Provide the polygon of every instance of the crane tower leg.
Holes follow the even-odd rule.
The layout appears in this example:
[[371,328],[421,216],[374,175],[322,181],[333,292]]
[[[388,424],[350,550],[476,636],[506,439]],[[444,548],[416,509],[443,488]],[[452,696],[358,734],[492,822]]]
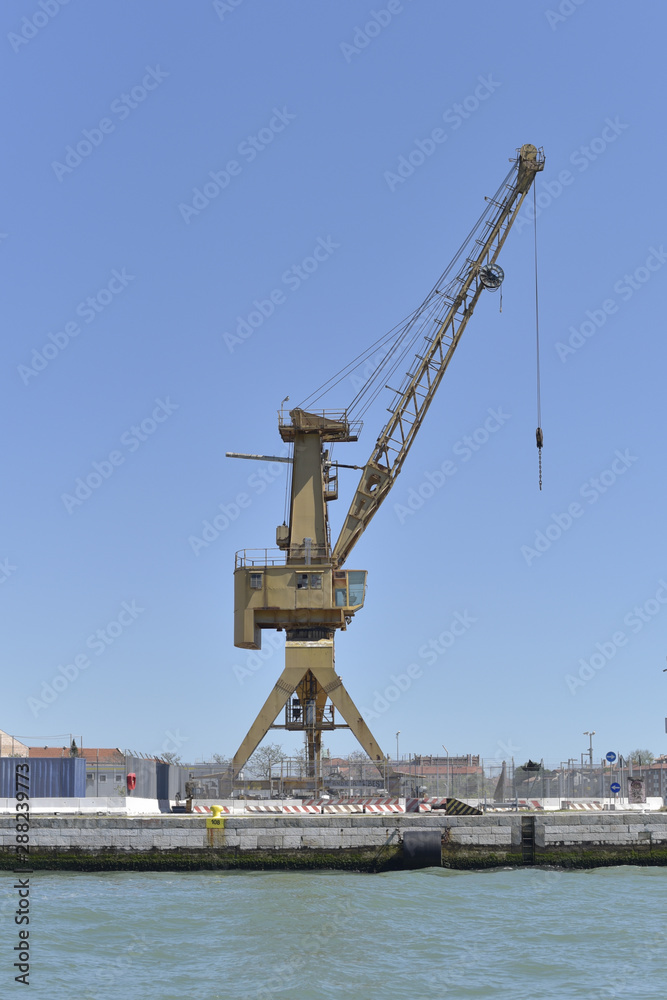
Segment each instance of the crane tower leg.
[[232,761],[228,777],[229,787],[225,793],[230,795],[233,785],[233,781],[266,734],[280,711],[303,678],[303,671],[297,666],[291,665],[287,662],[277,682],[238,749]]
[[[322,731],[322,720],[326,699],[330,700],[362,747],[381,772],[386,771],[390,790],[395,778],[382,751],[334,668],[334,639],[321,639],[312,641],[287,641],[285,648],[285,666],[277,682],[234,756],[228,775],[226,794],[230,794],[233,781],[266,734],[292,694],[296,694],[304,706],[304,720],[308,743],[308,772],[311,777],[318,778]],[[312,703],[312,718],[306,714],[309,699]]]
[[334,669],[334,640],[320,640],[319,642],[299,645],[318,647],[316,651],[311,648],[311,652],[316,652],[317,656],[312,658],[310,669],[332,703],[342,716],[352,732],[373,762],[382,763],[385,758],[379,746],[373,737],[361,714]]

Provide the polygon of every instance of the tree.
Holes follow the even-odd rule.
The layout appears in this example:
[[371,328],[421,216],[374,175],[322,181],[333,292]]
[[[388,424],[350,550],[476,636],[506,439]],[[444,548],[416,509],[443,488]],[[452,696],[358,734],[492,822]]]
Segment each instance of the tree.
[[181,756],[173,752],[163,752],[161,756],[161,760],[171,765],[180,765],[182,761]]
[[350,766],[355,764],[358,765],[360,777],[363,772],[364,765],[370,761],[370,759],[365,751],[353,751],[348,754],[348,762]]
[[268,744],[258,748],[250,758],[247,765],[252,772],[256,773],[262,777],[271,778],[275,772],[276,766],[286,759],[286,755],[281,745],[277,744]]
[[362,751],[354,751],[348,754],[348,768],[350,777],[353,783],[355,780],[353,770],[356,764],[357,777],[356,780],[360,786],[364,781],[364,771],[367,764],[372,763],[366,752]]
[[217,753],[212,755],[211,760],[223,768],[229,768],[231,763],[231,759],[223,755]]
[[79,750],[76,743],[75,739],[72,739],[70,750],[70,756],[75,757],[79,756]]
[[[308,758],[307,747],[304,745],[301,749],[295,752],[291,755],[291,759],[297,764],[300,777],[306,775],[308,767]],[[321,747],[320,758],[324,765],[330,766],[331,751],[326,747]]]
[[651,765],[655,759],[655,755],[650,750],[644,749],[635,749],[626,756],[626,761],[630,761],[635,765]]

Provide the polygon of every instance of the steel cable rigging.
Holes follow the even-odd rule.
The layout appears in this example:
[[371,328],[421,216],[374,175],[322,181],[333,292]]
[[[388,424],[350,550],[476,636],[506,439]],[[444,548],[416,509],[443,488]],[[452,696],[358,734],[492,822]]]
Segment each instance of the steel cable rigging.
[[[480,232],[497,206],[515,171],[513,164],[493,196],[487,199],[487,206],[462,243],[447,267],[438,279],[420,306],[332,376],[299,404],[303,408],[311,407],[357,370],[368,364],[380,350],[384,352],[346,409],[350,418],[360,420],[384,389],[411,352],[415,352],[415,360],[420,362],[421,356],[416,350],[421,338],[428,344],[433,340],[430,334],[443,320],[451,304],[453,290],[469,267],[469,257]],[[402,384],[412,376],[406,371]],[[401,388],[391,389],[394,393],[401,393]]]
[[541,425],[541,386],[540,363],[539,316],[538,281],[537,223],[536,190],[533,186],[534,204],[534,249],[535,271],[535,307],[536,329],[536,386],[537,418],[536,441],[538,452],[539,486],[540,492],[542,489],[542,459],[543,433]]

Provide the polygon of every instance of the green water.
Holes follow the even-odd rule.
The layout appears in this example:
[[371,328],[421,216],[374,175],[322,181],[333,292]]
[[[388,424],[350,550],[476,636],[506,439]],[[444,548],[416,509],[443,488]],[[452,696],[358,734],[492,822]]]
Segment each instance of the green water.
[[[101,874],[37,873],[31,876],[30,998],[102,1000],[106,998],[180,1000],[293,998],[299,1000],[470,998],[513,1000],[667,997],[665,911],[667,868],[619,868],[577,872],[525,869],[478,873],[435,870],[369,876],[338,873],[105,873]],[[18,928],[13,923],[16,901],[12,875],[0,876],[0,997],[22,996],[12,965]]]

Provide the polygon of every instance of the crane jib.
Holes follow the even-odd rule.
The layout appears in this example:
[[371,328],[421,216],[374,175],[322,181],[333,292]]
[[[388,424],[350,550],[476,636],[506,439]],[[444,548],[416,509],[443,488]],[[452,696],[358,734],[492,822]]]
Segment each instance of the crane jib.
[[518,152],[509,180],[501,185],[502,194],[497,199],[490,199],[488,208],[464,245],[477,248],[465,257],[447,291],[449,307],[434,336],[429,339],[426,350],[415,358],[412,368],[395,394],[390,417],[378,438],[371,457],[364,468],[332,555],[333,565],[342,566],[359,538],[387,495],[402,466],[483,289],[499,286],[498,274],[503,275],[495,263],[537,172],[544,168],[544,154],[532,145],[524,145]]

